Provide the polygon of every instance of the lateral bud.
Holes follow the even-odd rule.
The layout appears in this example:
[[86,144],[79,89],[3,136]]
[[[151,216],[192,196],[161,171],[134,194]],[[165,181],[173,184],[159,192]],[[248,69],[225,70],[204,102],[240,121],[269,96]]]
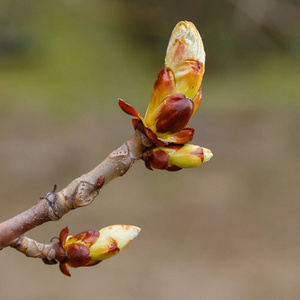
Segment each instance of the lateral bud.
[[60,264],[60,269],[63,274],[67,276],[71,276],[68,267],[76,268],[86,266],[92,266],[97,264],[104,260],[109,258],[115,255],[127,247],[131,242],[140,232],[140,228],[128,225],[112,225],[99,230],[88,230],[73,236],[68,236],[69,231],[67,226],[60,233],[60,241],[53,246],[56,250],[56,259]]

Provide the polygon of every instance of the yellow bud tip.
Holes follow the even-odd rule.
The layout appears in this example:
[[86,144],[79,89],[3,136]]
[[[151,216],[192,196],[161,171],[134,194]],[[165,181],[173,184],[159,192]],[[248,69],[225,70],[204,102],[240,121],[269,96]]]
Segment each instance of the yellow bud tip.
[[202,147],[203,152],[204,156],[204,158],[203,162],[207,162],[208,161],[213,157],[213,152],[212,154],[211,150],[207,149]]

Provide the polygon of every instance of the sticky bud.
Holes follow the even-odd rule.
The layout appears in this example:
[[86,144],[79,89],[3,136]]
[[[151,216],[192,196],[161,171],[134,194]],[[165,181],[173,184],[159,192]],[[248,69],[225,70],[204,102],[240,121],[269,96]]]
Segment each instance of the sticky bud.
[[69,231],[67,227],[62,230],[60,234],[60,242],[55,244],[56,252],[56,258],[60,263],[60,269],[63,274],[67,276],[71,276],[68,267],[78,268],[79,267],[96,265],[102,261],[115,255],[127,247],[130,243],[140,232],[140,228],[128,225],[112,225],[99,230],[91,230],[83,232],[73,236],[68,236]]
[[200,165],[205,162],[209,161],[213,155],[210,150],[196,145],[187,144],[185,145],[172,145],[161,147],[157,147],[153,149],[149,149],[145,151],[142,158],[145,162],[147,168],[152,170],[153,169],[158,169],[162,170],[175,171],[179,170],[183,168],[191,168],[196,167]]
[[195,26],[191,22],[183,21],[177,24],[172,33],[166,53],[165,64],[164,68],[159,72],[152,91],[151,98],[146,114],[144,118],[130,105],[119,99],[119,104],[122,110],[136,118],[143,123],[144,132],[148,137],[156,146],[160,146],[161,142],[165,144],[183,144],[192,141],[194,129],[185,127],[199,106],[202,96],[200,88],[204,72],[205,58],[205,53],[201,37]]

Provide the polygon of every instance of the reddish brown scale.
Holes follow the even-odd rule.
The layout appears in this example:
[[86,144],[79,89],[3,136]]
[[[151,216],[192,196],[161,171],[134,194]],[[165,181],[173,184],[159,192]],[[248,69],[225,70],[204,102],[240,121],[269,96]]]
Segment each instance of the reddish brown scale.
[[60,233],[60,242],[63,248],[65,246],[65,242],[67,238],[69,231],[68,227],[66,227],[62,229]]
[[157,132],[162,133],[167,133],[165,132],[174,133],[181,131],[187,124],[189,120],[192,115],[194,106],[192,101],[184,96],[183,94],[174,94],[165,99],[161,105],[160,109],[160,113],[157,118],[156,128]]
[[144,126],[141,120],[139,119],[132,119],[132,121],[134,128],[140,130],[142,132],[144,132]]
[[158,169],[163,170],[167,168],[168,166],[169,155],[163,151],[159,149],[160,150],[154,150],[150,149],[152,150],[147,150],[146,153],[143,154],[143,159],[147,160],[146,161],[146,167],[150,169]]
[[175,86],[175,78],[173,72],[170,68],[166,67],[164,67],[158,74],[155,82],[154,85],[151,97],[151,100],[149,105],[147,114],[152,112],[156,109],[158,105],[160,105],[161,101],[174,92]]
[[62,262],[67,262],[68,258],[66,252],[62,247],[60,243],[56,243],[55,245],[57,245],[56,255],[55,257],[57,261]]
[[141,118],[140,114],[130,105],[121,99],[118,99],[120,108],[126,113],[139,119]]
[[151,162],[150,160],[151,156],[150,154],[152,150],[148,150],[144,152],[141,158],[143,159],[141,160],[144,160],[146,168],[150,169],[149,170],[153,171],[153,170],[151,166]]
[[71,244],[66,246],[66,248],[65,248],[68,258],[67,264],[72,267],[74,268],[84,266],[88,263],[89,263],[91,259],[89,256],[90,251],[89,250],[85,245],[78,243],[73,243]]
[[88,247],[92,246],[97,240],[100,234],[99,235],[99,231],[95,230],[87,230],[89,231],[85,231],[74,236],[72,236],[72,240],[73,238],[86,244],[88,244]]
[[161,141],[158,139],[156,134],[150,129],[144,126],[142,122],[140,120],[134,119],[133,118],[132,122],[135,130],[138,129],[142,132],[149,138],[152,143],[158,146],[164,146],[168,144]]
[[60,233],[60,242],[53,245],[56,249],[56,260],[60,262],[60,269],[63,274],[67,276],[71,276],[69,271],[66,265],[66,262],[70,266],[75,268],[77,267],[97,264],[92,262],[89,256],[89,247],[94,244],[97,240],[99,236],[99,231],[91,230],[83,232],[71,237],[71,238],[86,244],[88,245],[86,246],[80,243],[73,243],[66,245],[66,241],[69,231],[67,226],[66,228],[62,229]]
[[173,143],[180,144],[184,144],[189,143],[193,138],[195,129],[189,127],[185,127],[179,132],[172,136]]
[[144,151],[141,158],[146,162],[150,159],[151,155],[150,157],[150,154],[152,150],[148,149],[149,150]]
[[164,146],[168,144],[166,143],[165,143],[157,138],[157,135],[150,129],[146,127],[144,128],[144,132],[146,135],[151,141],[151,142],[157,146]]
[[94,187],[97,189],[95,190],[100,190],[104,184],[105,182],[105,177],[106,176],[102,175],[97,179],[97,181],[94,185]]
[[161,69],[157,76],[157,78],[155,81],[154,85],[153,90],[160,89],[163,85],[163,87],[165,90],[169,90],[173,87],[174,83],[174,77],[173,73],[171,69],[167,67],[163,67],[165,68]]
[[204,159],[204,155],[203,151],[201,147],[198,148],[198,149],[190,153],[192,155],[198,155],[196,156],[200,157],[200,158],[203,163]]
[[65,243],[68,233],[69,232],[68,227],[66,227],[60,231],[60,242],[55,244],[56,249],[57,248],[56,252],[56,256],[55,258],[60,262],[59,267],[61,272],[65,275],[69,277],[71,277],[71,275],[65,263],[68,261],[67,253],[66,252],[63,247],[64,247]]
[[132,119],[132,123],[135,130],[138,128],[139,120],[137,119]]
[[59,266],[61,272],[65,275],[69,277],[71,277],[71,275],[65,263],[60,263]]

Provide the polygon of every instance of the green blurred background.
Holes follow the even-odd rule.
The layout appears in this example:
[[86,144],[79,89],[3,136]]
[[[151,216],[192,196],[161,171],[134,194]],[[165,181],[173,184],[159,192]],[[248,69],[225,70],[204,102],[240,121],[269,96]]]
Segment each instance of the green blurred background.
[[125,252],[93,268],[71,269],[71,279],[60,274],[57,266],[46,266],[39,260],[30,259],[8,248],[0,251],[0,299],[81,299],[88,296],[97,299],[202,299],[216,300],[299,299],[300,291],[300,207],[299,200],[300,58],[300,2],[296,0],[158,1],[135,0],[129,1],[55,1],[15,1],[1,0],[0,7],[0,222],[5,220],[28,208],[57,184],[60,190],[73,179],[90,170],[132,135],[131,119],[118,108],[117,98],[121,97],[142,113],[147,107],[156,75],[163,65],[166,47],[173,27],[180,20],[191,20],[201,33],[207,56],[202,103],[189,125],[197,129],[193,143],[212,149],[214,156],[212,160],[199,168],[172,173],[160,171],[149,172],[140,161],[123,177],[115,180],[105,187],[91,206],[71,212],[58,222],[47,223],[27,234],[45,244],[67,224],[73,234],[114,224],[131,224],[143,228],[140,234]]

